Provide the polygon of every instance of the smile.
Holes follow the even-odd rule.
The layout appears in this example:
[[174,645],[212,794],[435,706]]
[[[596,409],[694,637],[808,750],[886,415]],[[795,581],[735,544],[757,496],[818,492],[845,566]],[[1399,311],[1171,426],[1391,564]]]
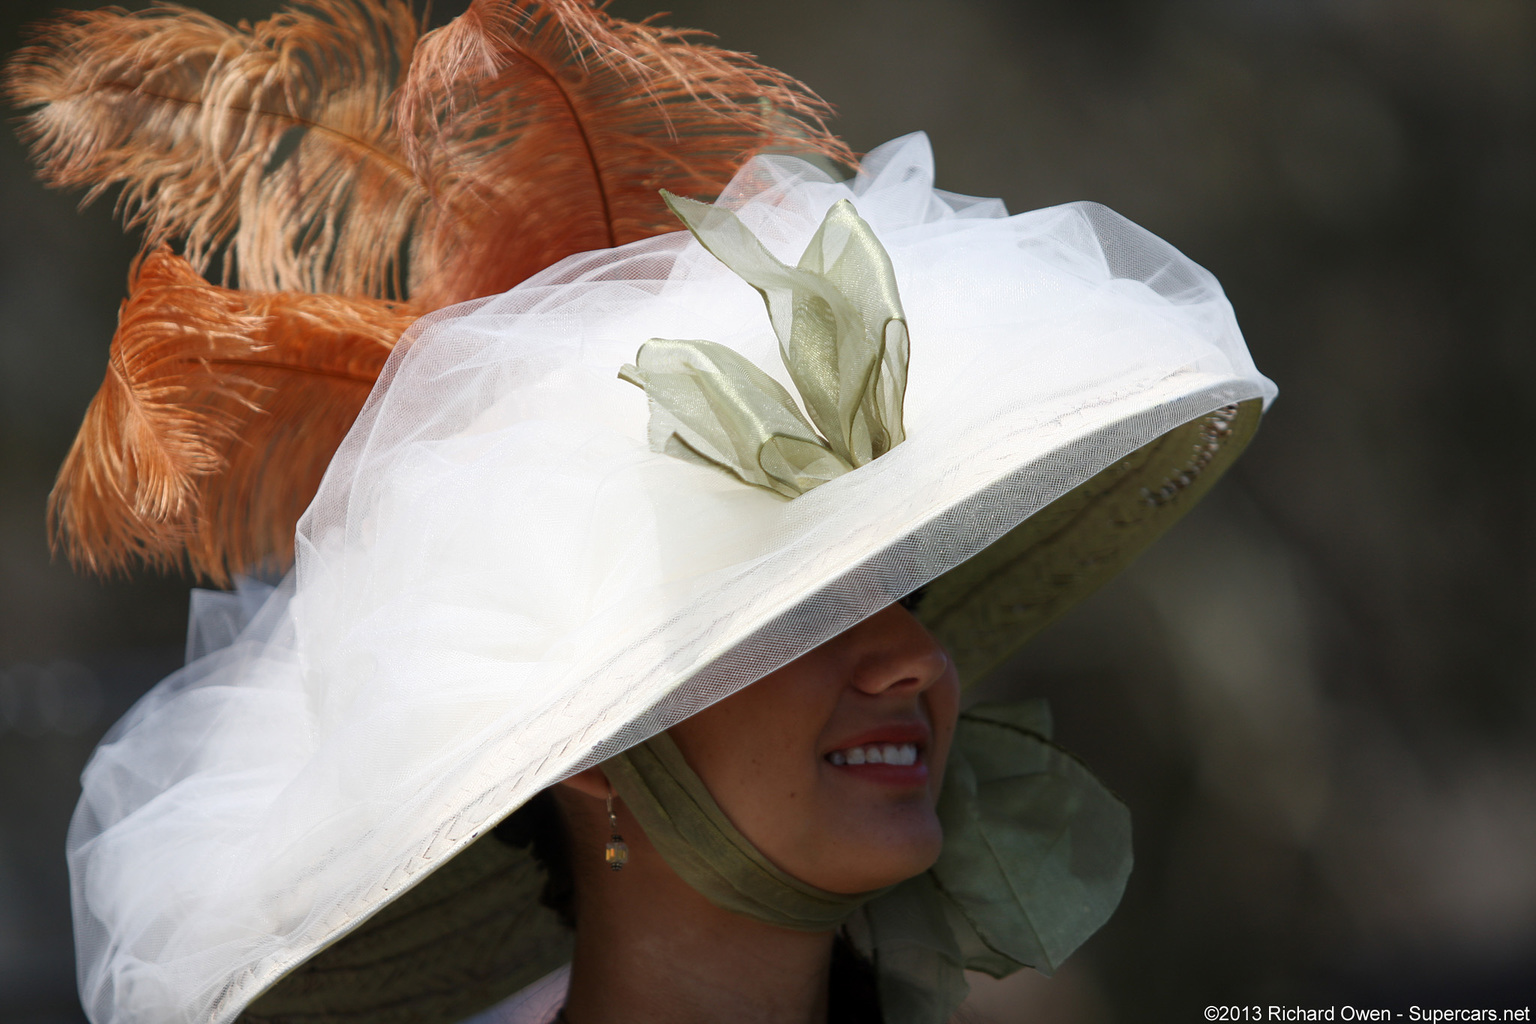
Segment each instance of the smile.
[[919,750],[915,743],[887,743],[885,744],[867,744],[834,751],[826,755],[828,761],[835,766],[875,764],[881,764],[897,766],[911,766],[917,764]]

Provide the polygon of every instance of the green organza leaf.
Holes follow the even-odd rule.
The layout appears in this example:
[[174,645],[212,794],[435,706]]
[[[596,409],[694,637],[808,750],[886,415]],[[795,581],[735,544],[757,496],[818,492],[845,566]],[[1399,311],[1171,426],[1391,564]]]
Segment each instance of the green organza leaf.
[[1085,767],[1050,743],[1051,716],[1043,699],[978,706],[960,717],[938,808],[946,839],[935,867],[867,904],[847,927],[856,944],[875,958],[886,1024],[943,1024],[967,996],[966,969],[1003,977],[1028,965],[1048,974],[1108,919],[1122,895],[1131,865],[1129,812]]
[[964,973],[966,957],[957,940],[952,922],[954,912],[929,873],[905,881],[867,906],[847,925],[856,946],[874,959],[884,1024],[939,1024],[948,1020],[969,992]]
[[[1003,702],[992,702],[975,705],[965,713],[965,719],[971,722],[986,722],[1010,727],[1018,731],[1033,734],[1041,739],[1049,741],[1053,735],[1053,720],[1048,701],[1040,698]],[[973,755],[984,758],[997,753],[999,749],[997,744],[980,743],[972,748]],[[985,736],[986,732],[976,732],[977,736]],[[990,771],[998,771],[988,763]]]
[[788,372],[803,401],[809,422],[782,387],[744,357],[707,341],[649,341],[619,376],[645,389],[653,407],[650,439],[653,449],[719,467],[745,481],[791,498],[884,454],[904,438],[903,409],[910,344],[889,258],[873,232],[845,199],[832,207],[795,268],[777,260],[731,211],[664,193],[666,202],[706,248],[762,295]]
[[[904,438],[902,413],[910,348],[904,316],[887,252],[846,199],[832,206],[797,267],[829,283],[837,294],[848,299],[848,307],[828,306],[833,319],[834,352],[822,354],[818,349],[829,335],[824,325],[809,313],[815,302],[800,303],[798,294],[788,342],[780,335],[787,366],[816,365],[819,358],[838,367],[837,413],[839,425],[855,464],[862,464],[883,454]],[[858,323],[836,318],[850,309]],[[842,386],[857,379],[857,386]]]
[[990,953],[965,965],[1000,977],[1022,964],[1050,973],[1109,918],[1121,898],[1132,864],[1129,811],[1079,762],[1052,744],[1039,733],[1014,723],[1039,723],[1049,729],[1049,716],[1026,708],[982,708],[962,716],[938,811],[946,834],[943,852],[930,874]]
[[662,192],[666,202],[706,248],[763,295],[785,363],[813,421],[840,456],[855,466],[867,463],[904,438],[902,411],[909,351],[904,317],[887,252],[847,199],[837,202],[828,212],[795,268],[779,262],[730,210]]
[[747,482],[792,498],[848,470],[849,466],[827,447],[780,384],[734,350],[712,342],[651,339],[637,352],[637,363],[621,368],[620,377],[643,388],[651,400],[650,441],[654,449],[719,467]]

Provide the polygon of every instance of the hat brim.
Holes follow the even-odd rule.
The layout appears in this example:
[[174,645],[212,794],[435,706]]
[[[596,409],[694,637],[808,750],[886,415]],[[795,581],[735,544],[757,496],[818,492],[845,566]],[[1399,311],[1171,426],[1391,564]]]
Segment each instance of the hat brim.
[[[573,937],[538,900],[545,876],[531,855],[488,832],[383,910],[291,972],[258,998],[239,1019],[247,1024],[337,1024],[365,1020],[379,1024],[452,1024],[523,989],[568,960]],[[1075,486],[969,558],[928,583],[916,614],[952,654],[966,682],[975,682],[1058,617],[1110,579],[1194,506],[1248,444],[1259,424],[1263,403],[1249,399],[1221,406],[1169,430]],[[1093,437],[1091,444],[1104,447],[1115,434],[1136,430],[1135,423],[1122,423]],[[1010,481],[999,481],[991,495],[978,494],[974,503],[1003,501]],[[910,537],[891,545],[892,549],[932,542]],[[973,508],[949,510],[949,519],[977,514]],[[926,529],[944,531],[943,515]],[[809,613],[801,607],[786,614],[786,620]]]
[[281,978],[245,1010],[238,1020],[251,1024],[454,1024],[522,989],[569,960],[574,936],[538,899],[545,873],[527,849],[508,844],[489,832],[433,872],[394,902]]
[[1246,447],[1261,422],[1262,402],[1250,399],[1219,408],[1169,431],[1093,476],[1027,519],[977,555],[928,584],[916,614],[953,656],[967,686],[983,678],[1046,626],[1112,578],[1193,507]]

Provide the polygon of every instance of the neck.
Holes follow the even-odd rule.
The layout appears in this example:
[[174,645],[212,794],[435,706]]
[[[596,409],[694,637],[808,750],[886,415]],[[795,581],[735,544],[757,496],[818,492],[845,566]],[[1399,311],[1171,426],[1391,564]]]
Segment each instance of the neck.
[[570,1024],[716,1024],[724,1019],[743,1024],[825,1024],[832,939],[831,932],[801,932],[773,926],[718,908],[690,887],[669,868],[632,819],[619,823],[632,852],[627,867],[616,873],[603,865],[601,852],[608,837],[605,820],[593,817],[588,806],[572,806],[588,798],[561,795],[571,839],[576,883],[576,942],[565,1014]]

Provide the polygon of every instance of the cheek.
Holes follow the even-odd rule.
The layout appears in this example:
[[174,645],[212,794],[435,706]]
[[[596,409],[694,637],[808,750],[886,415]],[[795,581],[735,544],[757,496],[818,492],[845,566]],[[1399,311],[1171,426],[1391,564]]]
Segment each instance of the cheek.
[[670,731],[683,754],[732,823],[743,835],[773,860],[772,848],[788,837],[797,842],[808,821],[808,806],[816,784],[818,723],[826,720],[827,709],[818,707],[815,691],[793,692],[794,687],[763,685],[776,682],[771,676],[676,725]]
[[[831,667],[823,672],[813,657],[798,663],[794,672],[781,670],[673,727],[670,734],[734,826],[778,868],[808,884],[834,892],[859,892],[884,887],[922,873],[938,858],[943,838],[935,807],[958,710],[959,690],[951,672],[917,697],[933,730],[928,786],[898,791],[855,779],[822,759],[823,731],[834,720],[846,731],[850,697]],[[839,682],[829,686],[823,676]]]
[[959,680],[951,675],[948,679],[934,686],[925,696],[928,713],[934,732],[929,792],[932,803],[937,805],[942,785],[944,770],[957,726],[960,700]]

